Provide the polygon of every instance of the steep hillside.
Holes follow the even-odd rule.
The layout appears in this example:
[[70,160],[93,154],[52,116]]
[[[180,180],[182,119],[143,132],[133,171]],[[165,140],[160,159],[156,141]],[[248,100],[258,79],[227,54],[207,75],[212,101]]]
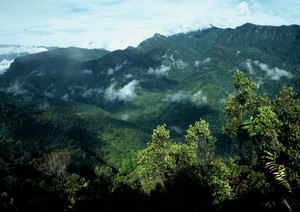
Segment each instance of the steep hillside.
[[168,37],[158,34],[144,41],[136,48],[131,48],[110,52],[102,50],[88,50],[73,48],[59,49],[27,56],[16,59],[9,68],[0,78],[1,83],[0,90],[15,101],[37,103],[47,98],[48,107],[56,107],[55,101],[64,102],[68,105],[79,103],[102,109],[110,116],[116,119],[139,125],[148,130],[152,129],[158,124],[167,123],[176,135],[182,135],[189,124],[202,117],[212,124],[213,131],[218,132],[222,123],[222,111],[226,100],[233,94],[232,77],[234,71],[240,69],[260,84],[262,92],[266,91],[272,95],[277,88],[287,85],[293,86],[296,91],[300,92],[300,26],[259,26],[251,24],[246,24],[235,29],[223,29],[214,27],[184,34],[178,34]]
[[[33,157],[40,157],[44,154],[47,154],[58,149],[69,149],[75,154],[79,152],[91,161],[88,163],[100,163],[119,168],[123,160],[130,158],[133,151],[140,149],[145,147],[147,141],[150,140],[150,132],[139,126],[115,119],[99,108],[80,104],[71,104],[73,105],[63,104],[59,105],[55,108],[49,108],[46,110],[41,110],[26,106],[17,106],[10,104],[0,103],[0,135],[17,141],[21,141],[24,146],[24,151],[28,152]],[[74,155],[75,159],[74,163],[76,163],[76,156]]]

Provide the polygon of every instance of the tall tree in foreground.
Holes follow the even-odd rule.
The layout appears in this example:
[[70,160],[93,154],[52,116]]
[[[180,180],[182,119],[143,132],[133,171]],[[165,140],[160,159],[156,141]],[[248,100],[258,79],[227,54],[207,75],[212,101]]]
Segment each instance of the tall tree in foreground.
[[239,141],[238,148],[240,159],[244,161],[243,163],[251,166],[255,169],[264,172],[270,183],[269,192],[278,192],[277,194],[282,196],[281,200],[283,204],[288,205],[287,197],[296,196],[292,193],[298,193],[299,187],[300,168],[299,164],[300,160],[300,110],[299,101],[296,97],[296,94],[291,87],[283,87],[279,95],[272,100],[265,95],[259,96],[256,92],[258,85],[250,80],[247,76],[238,70],[234,76],[234,84],[238,91],[227,103],[224,111],[228,118],[227,124],[223,129],[226,134]]
[[145,149],[139,152],[135,172],[140,180],[141,185],[143,192],[149,193],[154,190],[158,186],[164,189],[166,181],[174,179],[174,178],[182,168],[191,165],[195,163],[196,157],[196,152],[193,146],[180,143],[175,143],[170,141],[170,131],[166,129],[166,125],[161,125],[156,128],[153,132],[152,141],[148,143],[148,147]]
[[[226,157],[216,154],[215,149],[216,140],[210,132],[208,123],[201,119],[194,124],[189,126],[184,142],[172,142],[170,138],[170,132],[165,125],[158,126],[153,132],[151,140],[146,149],[142,150],[130,161],[125,163],[115,181],[115,187],[123,183],[141,192],[151,199],[154,196],[161,198],[171,198],[164,201],[180,200],[182,205],[189,205],[186,197],[179,192],[192,190],[196,194],[198,199],[204,199],[208,208],[221,209],[248,209],[281,209],[295,210],[299,209],[300,185],[300,111],[299,102],[292,88],[285,87],[281,90],[280,94],[272,99],[265,95],[257,94],[258,84],[250,80],[244,73],[237,71],[234,76],[234,85],[237,89],[237,93],[228,100],[224,112],[228,119],[223,131],[238,143],[237,154]],[[192,182],[193,186],[182,183],[182,179]],[[199,210],[199,206],[194,206],[195,210]],[[182,185],[187,185],[183,190]],[[197,187],[197,191],[192,189]]]

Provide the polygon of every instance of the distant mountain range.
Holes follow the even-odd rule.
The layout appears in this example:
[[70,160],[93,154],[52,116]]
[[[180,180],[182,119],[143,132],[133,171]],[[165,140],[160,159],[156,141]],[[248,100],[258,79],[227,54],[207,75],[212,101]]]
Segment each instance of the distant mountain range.
[[82,107],[98,109],[103,116],[118,120],[149,131],[159,124],[166,123],[175,135],[180,136],[185,133],[187,126],[202,117],[212,124],[213,131],[219,132],[223,120],[222,113],[226,100],[235,92],[232,83],[233,72],[238,69],[244,72],[253,80],[260,83],[261,91],[275,95],[279,88],[285,85],[293,86],[296,91],[300,92],[300,26],[295,25],[287,26],[261,26],[250,24],[246,24],[234,29],[224,29],[213,27],[208,29],[173,35],[168,37],[158,34],[144,41],[136,48],[130,47],[124,50],[119,50],[111,52],[101,49],[59,48],[48,49],[43,52],[19,56],[1,56],[0,61],[14,59],[0,77],[0,96],[3,102],[21,105],[31,105],[41,109],[68,108],[78,115],[83,114]]
[[60,47],[55,47],[37,46],[30,46],[18,45],[0,44],[0,61],[4,59],[8,60],[12,60],[18,57],[20,57],[30,54],[32,54],[46,51],[53,50],[58,48]]
[[16,45],[0,44],[0,74],[1,74],[7,70],[10,66],[10,65],[14,60],[16,58],[31,54],[37,53],[45,51],[52,50],[57,48],[59,47],[55,47],[35,46],[30,46]]

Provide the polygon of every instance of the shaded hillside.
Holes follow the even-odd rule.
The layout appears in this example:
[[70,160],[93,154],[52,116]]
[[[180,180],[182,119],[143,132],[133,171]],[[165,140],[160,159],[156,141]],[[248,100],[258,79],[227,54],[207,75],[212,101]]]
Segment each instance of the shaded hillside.
[[[300,90],[299,83],[300,27],[296,25],[275,27],[276,26],[259,26],[251,24],[246,24],[235,29],[222,29],[214,27],[207,29],[167,37],[157,34],[141,43],[137,48],[131,48],[110,52],[102,50],[88,50],[73,48],[55,50],[31,55],[16,59],[1,78],[1,90],[19,101],[26,102],[39,101],[45,97],[69,102],[78,102],[99,107],[118,119],[140,124],[145,128],[151,129],[161,123],[172,123],[177,132],[184,132],[189,124],[194,121],[196,117],[206,117],[217,131],[222,121],[221,112],[228,97],[233,94],[232,75],[235,70],[239,69],[249,74],[252,79],[260,83],[262,93],[266,91],[271,94],[283,85],[289,85],[294,87],[296,91]],[[182,119],[167,115],[177,113]]]
[[300,207],[299,179],[300,173],[299,135],[300,123],[299,93],[300,89],[299,42],[300,26],[259,26],[247,24],[235,29],[212,28],[168,37],[157,34],[141,43],[138,47],[110,52],[103,50],[90,50],[74,48],[58,49],[17,58],[0,78],[0,211],[117,211],[121,210],[140,211],[241,211],[246,210],[257,211],[298,211]]
[[40,157],[44,154],[59,149],[63,149],[67,148],[73,150],[79,149],[88,157],[93,157],[93,160],[115,167],[119,167],[124,159],[129,158],[134,150],[140,149],[145,147],[146,142],[150,139],[149,132],[136,125],[115,119],[100,109],[99,108],[78,104],[70,105],[66,104],[62,105],[57,104],[57,108],[49,108],[45,110],[34,109],[26,106],[15,106],[11,104],[0,103],[0,135],[19,141],[23,141],[24,151],[30,152],[35,157]]

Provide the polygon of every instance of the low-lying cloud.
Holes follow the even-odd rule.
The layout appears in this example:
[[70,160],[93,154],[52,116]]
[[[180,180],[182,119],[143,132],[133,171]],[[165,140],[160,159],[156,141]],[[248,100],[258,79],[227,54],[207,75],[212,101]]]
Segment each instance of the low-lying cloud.
[[196,104],[205,104],[208,102],[207,98],[208,97],[204,95],[202,90],[197,91],[199,92],[193,93],[189,93],[185,91],[180,91],[176,93],[172,94],[168,94],[164,100],[165,101],[174,103],[178,103],[190,101]]
[[84,71],[83,69],[83,74],[90,75],[94,72],[91,70],[85,69]]
[[3,45],[5,46],[0,46],[0,53],[1,55],[8,54],[18,54],[16,55],[23,54],[32,54],[41,52],[48,51],[48,49],[44,47],[30,46],[12,45]]
[[277,68],[278,67],[272,68],[270,68],[269,65],[262,63],[259,61],[252,61],[251,59],[247,59],[245,63],[245,65],[249,73],[252,75],[256,74],[255,72],[255,68],[253,67],[256,67],[265,72],[266,76],[270,78],[271,80],[278,81],[283,77],[290,79],[293,77],[292,74],[285,70]]
[[205,104],[208,102],[207,98],[208,97],[204,95],[202,90],[197,91],[199,92],[194,93],[191,97],[192,102],[196,103],[200,103]]
[[137,96],[135,92],[139,84],[140,83],[136,80],[133,80],[121,88],[119,89],[116,88],[116,83],[114,82],[105,90],[105,94],[104,96],[106,100],[111,101],[119,100],[120,101],[126,101],[124,102],[130,101],[136,97]]
[[167,66],[171,66],[178,69],[182,69],[186,68],[188,64],[183,61],[179,59],[175,59],[174,56],[174,54],[169,55],[167,52],[166,54],[162,56],[163,61],[162,63]]
[[267,76],[271,78],[271,79],[277,81],[281,79],[279,78],[286,77],[288,79],[292,78],[292,74],[291,74],[285,70],[277,68],[278,67],[273,68],[269,68],[269,66],[267,64],[261,63],[258,61],[254,61],[255,64],[260,67],[261,70],[265,71]]
[[8,68],[9,70],[9,68],[11,64],[14,60],[7,60],[5,59],[1,61],[0,64],[0,75],[4,73]]
[[249,72],[249,73],[253,75],[254,74],[256,73],[254,72],[252,64],[250,59],[248,59],[245,64],[247,68],[247,69]]
[[108,75],[112,75],[116,72],[122,69],[124,66],[125,65],[127,64],[127,61],[122,62],[124,63],[118,64],[113,68],[110,67],[107,71],[106,74]]
[[91,88],[86,90],[82,93],[82,97],[85,98],[89,98],[93,96],[97,96],[103,93],[104,93],[104,89],[102,88]]
[[129,79],[133,77],[133,75],[129,73],[130,74],[124,74],[124,77],[127,79]]
[[202,60],[198,60],[194,62],[196,63],[194,63],[196,67],[200,67],[199,66],[210,62],[211,61],[211,57],[210,59],[209,57]]
[[169,128],[175,132],[179,134],[182,134],[183,130],[179,127],[177,126],[170,126]]
[[70,98],[68,93],[66,93],[60,98],[65,101],[70,101]]
[[120,115],[121,120],[126,121],[128,121],[130,117],[128,113],[123,113],[125,114],[121,114],[121,117]]
[[22,95],[29,92],[28,91],[28,90],[24,88],[22,84],[18,81],[15,81],[15,82],[8,87],[7,87],[5,91],[7,91],[5,92],[14,95],[12,96]]
[[186,93],[188,92],[182,91],[180,91],[174,94],[171,94],[167,95],[167,98],[166,96],[165,101],[178,103],[188,101],[190,98],[190,94]]
[[166,75],[167,73],[170,69],[170,67],[163,65],[160,66],[154,69],[150,67],[147,71],[148,74],[150,75],[154,75],[158,77],[160,77]]
[[31,72],[27,75],[30,76],[41,76],[45,75],[45,72],[41,71],[38,71],[36,70]]

